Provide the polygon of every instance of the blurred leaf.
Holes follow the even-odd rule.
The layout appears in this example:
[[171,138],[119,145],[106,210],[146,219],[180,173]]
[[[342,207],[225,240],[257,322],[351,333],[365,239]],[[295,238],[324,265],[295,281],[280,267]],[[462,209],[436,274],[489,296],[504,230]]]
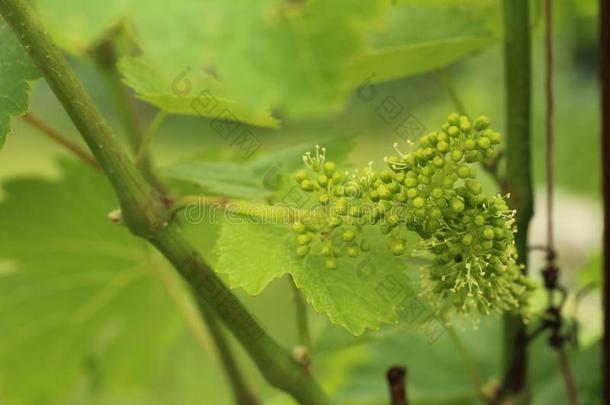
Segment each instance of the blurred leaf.
[[[358,350],[364,350],[360,363],[344,371],[348,374],[347,381],[336,396],[337,402],[348,405],[370,405],[385,404],[388,400],[388,390],[385,374],[389,367],[399,365],[406,367],[408,374],[408,392],[411,403],[415,405],[472,405],[480,403],[475,395],[470,378],[460,355],[447,333],[440,332],[430,336],[425,330],[409,331],[358,347]],[[501,330],[496,319],[484,320],[479,330],[473,330],[471,324],[463,327],[456,326],[459,336],[476,364],[484,384],[491,378],[495,376],[498,369],[500,357],[500,347],[496,344],[501,338]]]
[[437,70],[497,41],[485,26],[483,21],[472,10],[453,7],[440,7],[427,4],[410,4],[394,7],[382,29],[374,33],[370,39],[369,50],[354,66],[350,73],[356,86],[368,78],[373,82],[380,82]]
[[125,82],[136,91],[138,97],[169,113],[213,118],[229,121],[239,121],[253,125],[276,128],[279,124],[278,120],[272,117],[268,111],[251,112],[235,102],[223,97],[224,91],[220,82],[204,72],[199,74],[192,78],[184,77],[180,80],[188,80],[188,90],[176,86],[185,84],[176,82],[181,78],[167,77],[149,61],[142,57],[123,59],[120,64],[120,69],[125,78]]
[[400,319],[400,311],[405,298],[415,296],[407,273],[414,270],[407,260],[392,255],[380,233],[378,238],[370,238],[373,255],[363,255],[355,259],[343,257],[338,259],[337,269],[331,271],[325,267],[325,256],[312,252],[304,259],[299,259],[294,252],[296,243],[289,226],[279,223],[270,224],[254,223],[246,218],[235,218],[225,223],[221,231],[216,250],[219,256],[216,271],[227,275],[231,288],[242,288],[252,295],[259,294],[273,280],[287,273],[291,274],[296,284],[316,311],[326,314],[332,322],[342,326],[355,335],[360,335],[367,329],[379,329],[382,324],[397,324]]
[[129,0],[109,0],[102,2],[63,0],[35,0],[33,4],[50,34],[59,45],[68,51],[75,54],[84,54],[103,41],[106,36],[114,29],[128,12]]
[[30,81],[37,79],[41,76],[31,61],[28,55],[19,42],[8,25],[0,17],[0,43],[2,46],[0,49],[0,151],[5,143],[7,135],[11,132],[11,123],[10,121],[12,116],[19,116],[27,112],[29,104]]
[[[578,402],[582,404],[593,405],[602,404],[602,389],[603,385],[601,373],[597,370],[602,370],[602,354],[601,341],[583,350],[576,350],[566,345],[569,366],[577,389],[577,394]],[[546,363],[552,371],[547,376],[547,378],[534,380],[534,404],[546,405],[547,404],[559,404],[567,402],[567,397],[564,377],[558,363],[557,356],[554,350],[548,347],[545,349],[550,356]],[[535,353],[539,353],[542,349],[535,351]],[[539,361],[533,364],[540,364]]]
[[326,147],[329,158],[335,162],[340,163],[344,161],[354,147],[354,139],[344,137],[337,137],[312,141],[289,147],[257,158],[243,163],[238,163],[227,161],[192,161],[181,163],[166,169],[164,173],[167,177],[192,183],[199,185],[206,194],[241,198],[256,201],[263,201],[273,195],[284,196],[294,184],[291,175],[303,166],[302,154],[313,149],[317,143]]
[[58,183],[34,179],[17,180],[5,184],[6,198],[0,205],[0,257],[13,261],[16,270],[0,277],[0,384],[7,397],[17,400],[19,404],[52,404],[79,386],[90,394],[113,387],[130,387],[136,381],[142,382],[153,377],[165,347],[184,330],[183,323],[158,276],[159,267],[166,265],[140,241],[130,236],[124,227],[115,225],[106,216],[117,204],[107,183],[99,174],[72,163],[62,163],[63,179]]

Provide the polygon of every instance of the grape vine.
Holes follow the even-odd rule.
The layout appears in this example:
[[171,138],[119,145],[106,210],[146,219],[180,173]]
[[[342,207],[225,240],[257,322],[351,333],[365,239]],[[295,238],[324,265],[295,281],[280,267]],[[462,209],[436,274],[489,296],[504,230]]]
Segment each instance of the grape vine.
[[452,113],[438,131],[429,133],[408,144],[409,151],[405,154],[394,144],[397,155],[384,158],[387,168],[377,172],[372,161],[364,169],[347,172],[337,170],[336,164],[326,159],[326,149],[316,146],[315,153],[308,152],[302,157],[307,168],[296,173],[295,178],[305,192],[317,194],[318,202],[309,215],[294,223],[292,228],[296,235],[296,255],[304,258],[315,248],[326,257],[326,267],[330,270],[337,268],[337,258],[344,255],[352,258],[372,249],[366,238],[372,227],[387,236],[389,249],[396,256],[418,253],[407,251],[407,238],[418,238],[420,247],[416,250],[430,255],[432,264],[422,267],[422,288],[439,313],[452,309],[464,314],[475,313],[486,315],[496,311],[524,312],[532,283],[521,273],[514,241],[514,210],[509,209],[506,200],[509,196],[485,195],[474,165],[494,157],[503,136],[490,128],[490,120],[483,115],[472,122],[468,117]]

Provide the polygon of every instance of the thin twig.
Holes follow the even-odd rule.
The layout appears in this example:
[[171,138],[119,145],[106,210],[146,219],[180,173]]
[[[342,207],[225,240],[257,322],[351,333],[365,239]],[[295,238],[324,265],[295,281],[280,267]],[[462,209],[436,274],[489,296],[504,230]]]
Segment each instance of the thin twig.
[[136,155],[135,162],[136,167],[141,167],[143,163],[147,160],[150,153],[150,145],[159,128],[162,124],[167,116],[167,111],[162,110],[157,113],[154,119],[149,126],[140,143],[138,147]]
[[445,69],[439,69],[436,73],[439,80],[445,88],[455,107],[460,115],[467,115],[463,102],[460,98],[451,78]]
[[299,344],[311,350],[311,336],[308,321],[307,305],[305,301],[301,292],[296,285],[291,275],[290,279],[290,283],[293,291],[296,314],[298,337]]
[[477,369],[475,364],[470,355],[452,326],[444,326],[449,335],[453,343],[458,350],[463,361],[470,376],[471,381],[474,390],[477,396],[483,400],[487,400],[485,396],[481,387],[481,380],[480,375]]
[[400,366],[392,366],[386,373],[386,375],[389,386],[391,401],[391,405],[408,405],[408,398],[407,394],[406,381],[407,373],[405,368]]
[[560,365],[566,388],[566,393],[571,405],[578,405],[577,393],[575,383],[566,354],[563,346],[562,346],[557,349],[557,353]]
[[45,135],[70,151],[84,162],[98,170],[100,170],[99,164],[89,152],[63,135],[35,116],[31,113],[27,113],[21,118],[30,125],[35,128],[41,133]]

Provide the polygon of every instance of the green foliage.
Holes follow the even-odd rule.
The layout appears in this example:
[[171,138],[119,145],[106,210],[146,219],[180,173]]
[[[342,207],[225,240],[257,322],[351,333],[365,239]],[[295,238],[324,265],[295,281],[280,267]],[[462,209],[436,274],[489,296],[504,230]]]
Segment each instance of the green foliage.
[[[386,0],[374,0],[286,2],[277,0],[237,1],[229,2],[218,0],[204,2],[157,0],[143,4],[136,0],[110,2],[100,9],[98,5],[72,0],[53,1],[38,0],[36,4],[54,36],[69,51],[81,54],[112,33],[121,21],[143,52],[143,58],[126,59],[120,66],[127,82],[141,98],[172,113],[194,115],[191,104],[204,89],[209,91],[240,120],[257,125],[274,126],[278,123],[266,113],[270,107],[296,117],[325,114],[342,106],[350,92],[373,74],[373,81],[384,81],[436,70],[492,43],[493,35],[481,18],[492,11],[478,6],[471,9],[420,3],[392,5]],[[178,95],[171,85],[186,69],[191,69],[192,92]],[[180,21],[168,32],[167,21]]]
[[354,65],[349,74],[353,76],[355,84],[359,84],[369,77],[372,82],[380,82],[437,70],[471,54],[497,41],[497,37],[487,28],[483,19],[475,13],[476,8],[462,8],[432,5],[427,2],[396,6],[387,16],[382,29],[372,33],[368,39],[367,51]]
[[[169,178],[197,185],[207,195],[216,195],[247,199],[253,201],[265,201],[269,199],[281,200],[288,199],[294,185],[291,180],[290,176],[300,165],[300,159],[302,151],[313,147],[316,141],[311,141],[277,151],[271,154],[261,155],[251,160],[240,162],[224,161],[214,161],[199,159],[179,163],[164,170],[164,174]],[[354,139],[343,137],[331,137],[320,140],[333,149],[334,154],[339,161],[343,161],[352,149],[354,145]]]
[[11,117],[21,115],[27,112],[29,103],[30,81],[40,78],[40,76],[37,70],[30,60],[28,55],[10,29],[2,19],[0,19],[0,43],[2,46],[0,49],[0,151],[6,140],[7,135],[11,132]]
[[36,179],[13,181],[5,184],[6,198],[0,205],[0,257],[12,264],[11,271],[5,271],[0,277],[0,384],[3,396],[19,400],[19,404],[53,403],[73,391],[78,384],[83,384],[84,394],[93,395],[96,390],[110,390],[127,389],[132,381],[150,381],[163,353],[183,329],[182,322],[166,291],[174,275],[170,272],[162,284],[158,275],[168,266],[122,227],[111,222],[106,216],[116,205],[111,189],[100,175],[73,163],[62,163],[64,177],[59,183]]
[[174,114],[216,118],[220,116],[228,121],[239,121],[253,125],[276,128],[280,122],[271,116],[270,111],[249,111],[234,101],[224,98],[225,92],[220,82],[205,72],[197,72],[190,74],[190,69],[180,73],[184,75],[179,77],[175,71],[165,75],[154,63],[146,60],[142,57],[123,59],[120,64],[120,68],[125,78],[125,83],[135,90],[138,97],[169,113]]
[[366,329],[379,329],[383,323],[397,323],[403,301],[408,297],[414,298],[414,293],[408,275],[411,271],[408,261],[395,257],[384,249],[385,242],[380,236],[371,235],[371,244],[376,252],[374,257],[364,256],[356,260],[345,258],[337,258],[337,269],[330,271],[324,265],[326,258],[319,254],[312,253],[304,260],[298,259],[294,253],[293,242],[289,225],[281,224],[281,218],[277,218],[278,223],[257,223],[247,218],[235,218],[225,223],[221,231],[216,250],[219,256],[216,271],[228,276],[229,285],[233,288],[242,288],[251,294],[258,294],[274,279],[290,273],[296,284],[316,311],[327,315],[333,323],[339,324],[355,335],[360,335]]

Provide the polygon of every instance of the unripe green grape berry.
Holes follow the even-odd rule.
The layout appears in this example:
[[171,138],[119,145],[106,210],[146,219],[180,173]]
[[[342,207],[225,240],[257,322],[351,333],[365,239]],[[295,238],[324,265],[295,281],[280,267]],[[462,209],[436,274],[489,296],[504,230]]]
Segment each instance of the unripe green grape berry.
[[332,253],[332,247],[327,245],[324,245],[321,250],[321,254],[324,256],[330,256]]
[[389,167],[394,170],[394,168],[395,166],[400,164],[401,163],[401,159],[399,157],[395,156],[389,156],[386,161]]
[[464,148],[467,150],[473,150],[476,146],[476,145],[475,141],[471,139],[467,139],[464,143]]
[[392,182],[388,184],[386,186],[389,191],[394,194],[398,193],[400,190],[400,186],[396,182]]
[[481,183],[476,180],[467,180],[466,182],[466,186],[470,192],[471,192],[476,195],[480,194],[482,191],[482,187]]
[[431,194],[430,192],[431,197],[436,198],[434,199],[442,198],[444,194],[442,189],[438,187],[436,187],[432,189]]
[[305,179],[307,180],[303,180],[300,184],[301,189],[307,192],[310,192],[314,190],[314,185],[312,181]]
[[324,205],[328,204],[330,200],[330,198],[328,194],[321,194],[319,197],[319,202]]
[[460,132],[458,127],[453,125],[448,128],[447,132],[450,137],[456,137],[458,136]]
[[408,198],[407,197],[406,193],[403,192],[399,192],[401,193],[396,194],[396,199],[397,201],[402,203],[406,202]]
[[417,198],[413,199],[413,206],[416,208],[421,208],[423,207],[425,203],[424,199],[420,197],[415,197]]
[[458,177],[464,179],[470,177],[470,168],[466,166],[461,166],[457,169],[457,173]]
[[464,202],[459,199],[455,198],[451,200],[451,210],[456,213],[459,213],[463,211],[465,207]]
[[347,242],[350,242],[354,240],[355,236],[354,232],[350,231],[345,231],[342,235],[343,240]]
[[406,177],[404,172],[396,172],[398,173],[394,173],[393,178],[394,181],[398,183],[403,183]]
[[475,225],[479,226],[483,226],[486,222],[484,216],[480,215],[476,215],[474,219],[474,221]]
[[470,120],[465,116],[461,116],[460,119],[459,126],[461,131],[465,133],[471,132],[470,131],[472,126]]
[[459,114],[455,113],[450,113],[452,114],[449,114],[447,119],[449,124],[453,125],[457,125],[459,122],[460,118]]
[[339,186],[333,187],[333,194],[338,197],[344,196],[345,194],[345,187],[340,185]]
[[482,233],[483,238],[487,240],[492,240],[494,237],[494,231],[492,227],[486,226],[487,227],[483,228]]
[[426,166],[421,169],[421,174],[422,176],[426,176],[428,177],[433,175],[435,171],[431,166]]
[[411,188],[416,187],[419,183],[417,179],[418,178],[410,177],[406,177],[404,181],[404,185],[409,188]]
[[337,172],[332,175],[332,179],[334,184],[341,184],[344,179],[344,175],[341,173]]
[[449,149],[449,145],[447,142],[443,141],[439,141],[436,146],[437,150],[442,153],[446,153]]
[[469,246],[472,244],[473,240],[473,236],[471,234],[467,234],[463,236],[461,241],[463,245],[468,246]]
[[305,246],[301,246],[297,247],[296,252],[296,253],[298,257],[305,257],[310,251],[310,246],[308,245],[303,245]]
[[328,184],[328,180],[329,180],[327,176],[323,174],[320,174],[318,177],[318,182],[320,186],[324,187]]
[[424,176],[422,175],[418,177],[419,182],[422,184],[427,185],[431,183],[431,178],[428,176]]
[[484,249],[489,250],[493,248],[493,241],[489,240],[486,240],[481,244],[483,248]]
[[295,178],[298,183],[302,183],[304,180],[308,179],[308,175],[306,171],[304,170],[300,170],[295,174]]
[[337,265],[336,261],[334,258],[330,257],[326,259],[326,268],[330,270],[336,269]]
[[336,164],[333,162],[325,162],[323,166],[323,170],[326,176],[330,176],[329,177],[334,175],[336,168]]
[[359,253],[359,249],[355,246],[349,246],[347,249],[347,255],[350,257],[357,257]]
[[483,115],[475,119],[475,121],[474,126],[476,130],[481,131],[485,129],[490,126],[490,121],[488,117],[487,117]]
[[310,243],[311,243],[312,239],[311,235],[307,234],[301,234],[297,236],[297,241],[299,245],[306,245]]
[[480,137],[477,141],[477,146],[482,149],[486,149],[490,147],[491,146],[491,142],[489,138],[485,137]]
[[445,163],[445,159],[439,156],[437,156],[433,159],[433,163],[437,168],[441,168],[444,167]]
[[502,139],[502,135],[498,132],[494,132],[496,131],[492,132],[488,135],[487,136],[493,144],[497,144],[501,143]]
[[299,221],[292,223],[292,229],[295,233],[302,234],[306,232],[306,225]]
[[392,181],[393,173],[389,170],[385,169],[380,172],[379,177],[385,184],[389,183]]
[[435,207],[430,210],[430,214],[429,215],[431,219],[438,219],[442,216],[442,212],[439,208]]
[[399,239],[393,242],[391,248],[392,253],[396,256],[400,256],[404,254],[406,249],[405,243],[403,240]]
[[462,159],[463,155],[463,152],[460,150],[456,150],[458,149],[451,151],[451,157],[454,162],[457,162]]
[[350,184],[345,187],[345,195],[352,198],[359,198],[361,195],[361,191],[357,184]]
[[385,200],[391,200],[393,197],[393,193],[385,186],[382,185],[377,188],[377,192],[379,196],[380,199]]
[[408,165],[412,167],[416,165],[416,158],[414,155],[414,154],[409,153],[403,158],[403,162]]

